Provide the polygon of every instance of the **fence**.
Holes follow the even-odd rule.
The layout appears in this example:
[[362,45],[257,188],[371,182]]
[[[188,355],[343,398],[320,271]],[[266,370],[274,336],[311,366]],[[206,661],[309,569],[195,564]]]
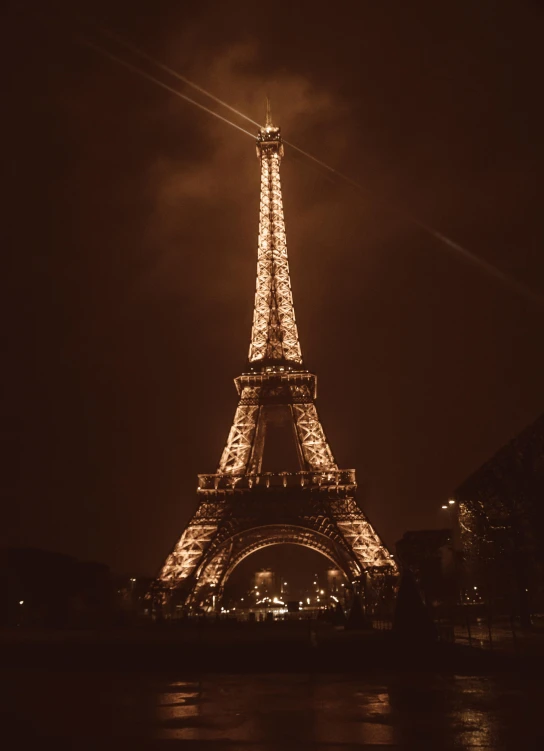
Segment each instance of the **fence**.
[[[532,629],[522,629],[517,618],[513,616],[496,615],[492,613],[461,606],[446,613],[437,609],[431,611],[437,630],[439,640],[446,643],[457,643],[488,650],[523,651],[530,647],[532,652],[538,652],[544,654],[544,616],[534,616]],[[391,630],[393,625],[393,619],[380,617],[372,619],[373,628],[379,630]]]

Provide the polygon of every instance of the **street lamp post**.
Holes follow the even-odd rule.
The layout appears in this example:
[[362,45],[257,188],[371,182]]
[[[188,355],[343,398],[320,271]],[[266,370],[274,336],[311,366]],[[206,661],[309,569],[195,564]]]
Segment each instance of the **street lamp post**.
[[452,534],[452,539],[451,546],[454,553],[459,549],[458,506],[457,502],[453,499],[449,499],[447,503],[442,504],[441,508],[448,512],[449,523]]
[[[463,604],[461,574],[458,561],[458,553],[460,548],[459,544],[458,505],[456,499],[448,499],[447,503],[442,504],[442,509],[447,512],[449,520],[449,525],[451,529],[451,552],[453,559],[453,571],[455,586],[455,601],[457,605]],[[470,640],[470,627],[468,626],[469,633]]]

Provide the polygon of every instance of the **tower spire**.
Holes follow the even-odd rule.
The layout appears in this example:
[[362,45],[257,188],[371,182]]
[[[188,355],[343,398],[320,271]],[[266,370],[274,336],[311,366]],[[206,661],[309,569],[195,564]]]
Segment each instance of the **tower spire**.
[[291,365],[297,367],[303,363],[295,317],[289,272],[280,176],[280,162],[284,153],[280,128],[272,125],[270,110],[270,99],[267,98],[266,126],[259,130],[257,141],[257,154],[261,163],[261,184],[256,295],[248,362],[263,365]]

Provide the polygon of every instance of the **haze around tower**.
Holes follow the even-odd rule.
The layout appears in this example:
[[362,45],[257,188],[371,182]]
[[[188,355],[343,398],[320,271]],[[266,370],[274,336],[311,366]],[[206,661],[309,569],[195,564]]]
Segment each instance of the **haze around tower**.
[[[216,465],[236,403],[230,380],[241,370],[251,325],[258,215],[258,165],[248,140],[70,41],[70,22],[46,27],[19,13],[9,18],[9,53],[17,61],[10,112],[18,113],[11,154],[15,233],[5,280],[5,434],[7,518],[2,531],[4,544],[44,547],[110,563],[114,568],[154,572],[193,509],[195,474]],[[436,4],[425,2],[389,14],[384,6],[368,3],[349,19],[315,3],[277,6],[283,22],[265,33],[260,12],[244,1],[227,11],[218,3],[163,3],[161,16],[148,13],[148,4],[116,0],[81,6],[260,121],[267,92],[285,137],[416,212],[537,291],[544,289],[540,211],[542,156],[537,99],[541,21],[533,7],[508,2]],[[442,525],[439,506],[450,490],[542,411],[541,385],[544,365],[538,346],[542,319],[529,304],[444,254],[424,235],[399,223],[291,153],[281,164],[291,277],[305,362],[320,375],[320,415],[340,465],[357,467],[364,508],[390,545],[407,529]],[[51,3],[62,20],[68,4]]]

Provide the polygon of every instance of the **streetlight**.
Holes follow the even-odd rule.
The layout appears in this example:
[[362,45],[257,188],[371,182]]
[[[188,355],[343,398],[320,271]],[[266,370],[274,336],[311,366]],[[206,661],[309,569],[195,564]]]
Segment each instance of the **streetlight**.
[[458,592],[458,599],[461,595],[461,573],[459,570],[458,562],[456,552],[459,540],[458,517],[459,507],[455,499],[451,498],[444,504],[442,504],[442,509],[447,510],[448,512],[451,529],[451,550],[453,558],[453,566]]
[[452,549],[456,549],[456,543],[455,536],[456,538],[457,527],[456,523],[458,512],[458,506],[456,500],[450,498],[447,502],[441,505],[442,510],[447,510],[450,514],[450,521],[452,532]]

